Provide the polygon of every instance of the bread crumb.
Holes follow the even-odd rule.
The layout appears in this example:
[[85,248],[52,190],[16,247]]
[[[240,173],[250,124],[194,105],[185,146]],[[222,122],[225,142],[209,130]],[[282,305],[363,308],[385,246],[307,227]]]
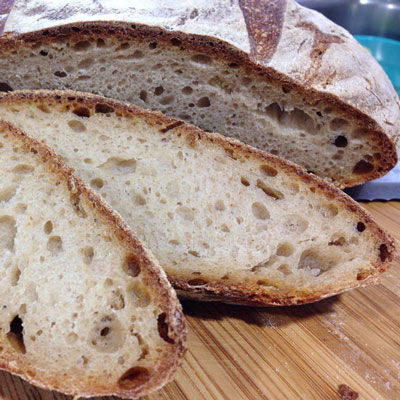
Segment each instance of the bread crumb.
[[340,395],[342,400],[356,400],[359,398],[359,394],[353,390],[348,386],[344,384],[340,384],[342,385],[339,385],[338,391]]

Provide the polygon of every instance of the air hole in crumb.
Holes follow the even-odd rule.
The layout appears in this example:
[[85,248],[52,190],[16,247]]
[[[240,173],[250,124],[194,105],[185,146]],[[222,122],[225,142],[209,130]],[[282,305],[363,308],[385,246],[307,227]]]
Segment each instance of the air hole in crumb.
[[161,86],[157,86],[159,87],[156,87],[154,91],[154,95],[158,96],[160,95],[164,92],[164,88]]
[[7,339],[13,348],[18,352],[24,354],[26,353],[26,350],[24,342],[23,333],[23,322],[21,318],[17,315],[16,315],[11,322],[9,331],[7,334]]
[[112,315],[102,317],[96,324],[90,333],[89,342],[95,349],[101,353],[112,353],[116,351],[121,348],[124,342],[125,338],[121,323]]
[[120,290],[113,290],[112,292],[113,298],[111,304],[111,309],[115,310],[119,310],[124,309],[125,305],[125,300],[123,295]]
[[135,284],[130,285],[128,291],[133,301],[135,306],[140,307],[145,307],[149,305],[151,300],[150,294],[149,293],[145,287],[138,283],[133,283]]
[[42,50],[38,53],[42,56],[47,56],[48,55],[48,51],[44,50]]
[[166,322],[166,314],[164,313],[160,313],[157,319],[157,323],[159,335],[162,339],[168,343],[173,344],[174,342],[174,340],[170,338],[168,334],[169,330],[168,325]]
[[95,189],[101,189],[104,185],[104,183],[102,179],[100,178],[95,178],[90,181],[90,183],[91,187]]
[[275,177],[278,173],[278,171],[274,168],[268,165],[265,164],[260,166],[260,171],[266,175],[270,177]]
[[174,100],[174,96],[172,95],[168,95],[163,97],[159,100],[159,102],[162,106],[163,105],[171,104]]
[[171,40],[171,44],[174,46],[181,46],[181,40],[180,40],[177,38],[172,38]]
[[17,186],[10,186],[3,189],[0,189],[0,202],[4,202],[6,203],[10,201],[15,195],[17,190]]
[[193,56],[192,55],[191,60],[194,62],[199,64],[208,65],[212,63],[212,58],[206,55],[200,54],[198,54]]
[[189,254],[195,257],[199,257],[200,256],[198,252],[193,250],[189,250],[188,253]]
[[152,42],[150,43],[149,44],[149,48],[152,49],[156,49],[157,47],[157,42]]
[[43,104],[40,104],[36,106],[37,108],[38,109],[43,112],[45,113],[49,113],[51,112],[49,107],[47,105]]
[[202,286],[207,284],[207,280],[206,282],[205,280],[200,278],[196,278],[196,279],[189,280],[187,283],[189,284],[187,285],[194,286]]
[[386,244],[381,244],[379,248],[379,253],[380,251],[379,257],[380,255],[380,260],[383,262],[387,261],[386,260],[390,255],[388,248]]
[[131,54],[129,58],[132,59],[142,59],[144,57],[144,53],[142,51],[138,50],[137,50],[132,54]]
[[83,249],[82,248],[83,259],[86,265],[87,263],[87,265],[91,264],[92,261],[94,256],[94,250],[92,246],[88,246]]
[[5,249],[12,251],[14,248],[14,243],[17,232],[16,222],[14,218],[10,216],[2,216],[0,219],[0,250]]
[[140,91],[139,96],[140,99],[145,103],[147,103],[148,97],[147,92],[145,90],[141,90],[143,91]]
[[331,204],[326,204],[318,207],[318,209],[322,216],[328,218],[332,218],[338,215],[338,209],[335,205]]
[[292,88],[290,85],[284,84],[283,86],[282,84],[282,89],[283,93],[287,94],[291,92]]
[[76,342],[78,338],[78,335],[73,332],[72,332],[67,335],[66,340],[67,344],[72,344]]
[[139,195],[135,195],[134,200],[135,204],[142,206],[146,204],[146,200],[143,196]]
[[50,235],[53,229],[53,226],[52,221],[48,220],[44,225],[44,232],[49,235],[49,233]]
[[277,190],[266,184],[262,181],[258,179],[257,182],[257,187],[261,189],[266,195],[275,199],[275,200],[279,200],[284,199],[284,197],[283,193]]
[[358,222],[357,225],[357,229],[359,232],[363,232],[366,228],[365,224],[362,222]]
[[349,122],[343,119],[339,118],[334,118],[330,123],[330,129],[336,131],[345,129],[349,124]]
[[193,89],[189,86],[185,86],[182,90],[182,93],[186,95],[189,95],[193,93]]
[[128,275],[133,277],[137,277],[140,273],[141,269],[138,257],[133,254],[129,254],[131,255],[127,256],[122,266],[124,272]]
[[80,199],[80,195],[77,193],[71,193],[70,198],[71,204],[75,213],[80,217],[82,218],[86,218],[87,216],[87,214],[81,203]]
[[343,148],[347,146],[348,142],[347,138],[345,136],[341,135],[336,138],[334,143],[336,147],[338,147]]
[[319,249],[310,249],[303,251],[298,264],[298,269],[304,269],[310,272],[314,276],[316,277],[320,275],[324,272],[330,269],[337,264],[339,260],[338,256],[321,253]]
[[267,209],[263,204],[259,202],[256,202],[252,204],[252,212],[255,218],[263,220],[269,219],[270,217],[270,215]]
[[60,236],[51,236],[48,240],[47,244],[47,248],[50,252],[52,256],[56,256],[63,251],[63,249],[62,240]]
[[15,267],[12,272],[11,277],[11,286],[15,286],[17,285],[20,278],[21,272],[21,270],[17,267]]
[[32,173],[34,171],[34,167],[30,165],[24,164],[20,164],[18,165],[12,169],[12,173],[13,172],[17,174],[24,175]]
[[101,113],[106,114],[112,113],[114,112],[114,108],[106,104],[104,104],[98,103],[100,104],[96,104],[95,108],[95,112],[97,113]]
[[76,51],[85,51],[89,49],[91,47],[91,43],[88,41],[78,41],[72,48]]
[[297,215],[290,215],[284,226],[286,226],[285,227],[289,233],[298,234],[302,233],[306,231],[309,225],[308,221]]
[[290,256],[294,253],[295,249],[293,245],[287,242],[286,242],[279,245],[276,254],[279,256],[289,257]]
[[86,130],[86,126],[81,122],[76,120],[72,120],[68,122],[69,127],[75,132],[78,133],[85,132]]
[[248,180],[244,177],[241,177],[241,183],[245,186],[249,186],[250,184]]
[[118,387],[124,390],[131,390],[137,387],[144,385],[150,378],[150,374],[147,368],[141,367],[136,366],[128,370],[119,378],[118,383]]
[[80,117],[90,118],[90,110],[88,108],[84,107],[76,107],[72,112],[76,115]]
[[8,84],[4,82],[0,82],[0,92],[6,92],[13,91],[12,87]]
[[290,275],[292,272],[287,264],[283,264],[278,267],[278,271],[279,271],[285,275]]
[[92,163],[92,159],[88,158],[85,158],[84,161],[84,163],[89,164],[91,164]]
[[104,40],[105,39],[99,38],[98,37],[96,44],[96,45],[98,48],[102,48],[106,46],[106,44]]
[[224,200],[217,200],[214,206],[215,210],[218,211],[224,211],[225,209],[225,205],[223,201]]
[[205,96],[201,98],[197,101],[197,106],[200,108],[205,108],[210,106],[211,104],[209,98],[206,96]]
[[67,73],[64,71],[55,71],[54,74],[56,76],[62,78],[67,76]]
[[116,48],[116,51],[121,51],[126,50],[130,48],[130,44],[127,42],[125,42],[121,44],[117,47],[119,48]]
[[369,162],[364,160],[360,160],[354,167],[353,169],[353,173],[362,175],[363,174],[367,174],[373,171],[374,169],[374,165]]
[[111,157],[104,163],[98,166],[98,168],[107,170],[111,172],[116,175],[124,175],[134,173],[136,169],[136,165],[137,163],[135,159],[124,159],[117,157]]
[[178,215],[182,218],[187,221],[193,221],[195,216],[194,211],[189,208],[185,206],[181,206],[176,209]]
[[221,226],[221,230],[224,232],[229,233],[230,231],[229,226],[228,228],[227,224],[222,224]]

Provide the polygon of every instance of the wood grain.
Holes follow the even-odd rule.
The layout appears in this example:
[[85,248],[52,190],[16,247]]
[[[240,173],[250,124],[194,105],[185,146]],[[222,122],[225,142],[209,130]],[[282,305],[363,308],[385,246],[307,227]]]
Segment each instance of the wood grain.
[[[352,291],[311,305],[304,306],[262,309],[210,303],[183,302],[189,329],[188,352],[175,380],[160,391],[146,398],[146,400],[251,400],[266,399],[270,400],[295,399],[341,399],[338,390],[339,385],[346,384],[360,395],[360,400],[400,399],[400,258],[396,258],[394,265],[383,277],[381,285]],[[70,397],[39,389],[5,372],[0,372],[0,400],[70,400]],[[391,202],[362,204],[396,240],[400,241],[400,203]]]

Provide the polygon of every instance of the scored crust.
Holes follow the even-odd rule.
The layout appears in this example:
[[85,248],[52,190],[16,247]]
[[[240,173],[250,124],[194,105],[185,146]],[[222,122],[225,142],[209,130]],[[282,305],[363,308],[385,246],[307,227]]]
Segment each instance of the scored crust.
[[[272,5],[268,2],[253,0],[240,0],[238,5],[242,11],[247,31],[250,50],[241,49],[239,45],[235,46],[224,40],[224,35],[209,36],[182,32],[180,24],[169,29],[146,25],[140,20],[128,22],[109,21],[79,22],[21,34],[6,33],[0,40],[0,49],[16,49],[20,46],[40,42],[45,44],[66,36],[73,41],[83,40],[98,35],[125,40],[133,39],[142,41],[154,39],[169,47],[196,51],[247,68],[262,76],[276,86],[289,85],[292,89],[291,93],[299,98],[304,97],[308,104],[316,104],[320,102],[334,106],[338,114],[368,132],[368,140],[380,148],[384,156],[378,161],[374,161],[375,168],[371,171],[365,171],[361,174],[353,174],[343,181],[337,182],[340,187],[353,186],[384,175],[396,165],[398,158],[396,148],[400,130],[400,104],[390,82],[376,61],[343,29],[337,26],[317,13],[299,6],[294,1],[274,0]],[[294,57],[288,58],[287,47],[293,52],[299,50],[299,56],[292,66],[288,65]],[[297,36],[303,37],[306,44],[295,50],[292,48],[297,41]],[[314,38],[311,45],[307,39],[311,34]],[[293,40],[293,46],[287,46]],[[215,22],[223,24],[224,20]],[[303,53],[305,47],[308,53]],[[360,75],[362,80],[358,81]]]
[[161,134],[167,131],[172,130],[186,138],[186,141],[192,145],[197,141],[207,142],[213,145],[222,146],[234,159],[253,159],[270,163],[279,167],[287,174],[308,184],[311,191],[320,193],[328,199],[335,199],[337,205],[357,215],[366,226],[379,244],[381,251],[371,270],[359,276],[357,281],[340,286],[326,286],[318,291],[292,290],[278,294],[272,291],[254,284],[232,283],[228,284],[223,281],[210,282],[200,286],[194,287],[189,284],[189,279],[185,279],[175,276],[168,276],[171,282],[181,296],[204,300],[215,300],[232,303],[252,305],[291,305],[312,302],[357,287],[378,283],[380,274],[388,268],[395,254],[394,242],[372,219],[368,213],[342,191],[318,177],[308,173],[300,166],[242,143],[234,139],[215,133],[207,133],[194,126],[166,116],[158,112],[145,110],[133,105],[95,95],[71,91],[42,91],[19,91],[11,92],[0,97],[0,102],[5,102],[11,105],[19,102],[49,103],[66,105],[71,104],[85,105],[93,108],[99,104],[112,108],[117,115],[128,117],[140,117],[153,126],[158,126]]
[[20,376],[29,382],[46,389],[54,389],[55,387],[65,393],[78,396],[96,396],[104,394],[114,394],[126,398],[130,398],[140,396],[158,389],[171,380],[176,370],[182,362],[182,358],[186,350],[185,344],[187,335],[187,331],[181,306],[176,295],[158,262],[143,243],[139,240],[117,213],[102,200],[100,196],[91,189],[78,177],[74,175],[74,170],[65,164],[48,146],[30,137],[8,122],[0,118],[0,132],[1,136],[11,135],[13,139],[29,152],[40,158],[43,163],[47,164],[48,169],[62,181],[66,182],[69,190],[88,200],[100,218],[105,224],[109,225],[116,236],[124,246],[126,251],[133,250],[150,281],[155,285],[151,289],[157,292],[161,310],[165,315],[165,321],[169,330],[165,333],[168,340],[168,350],[158,362],[145,383],[135,388],[126,389],[118,387],[117,382],[113,388],[106,388],[93,382],[86,382],[84,391],[82,391],[81,378],[75,377],[79,383],[75,388],[73,384],[66,388],[63,383],[65,379],[54,377],[51,383],[41,379],[40,375],[33,374],[23,366],[19,365],[12,359],[6,359],[0,356],[0,367]]

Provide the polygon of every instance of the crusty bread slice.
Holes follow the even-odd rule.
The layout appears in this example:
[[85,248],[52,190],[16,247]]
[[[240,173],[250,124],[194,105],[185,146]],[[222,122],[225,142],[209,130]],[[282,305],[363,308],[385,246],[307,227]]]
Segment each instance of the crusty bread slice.
[[39,386],[78,396],[88,396],[114,394],[127,398],[140,396],[159,388],[172,378],[184,352],[185,328],[181,309],[175,294],[158,263],[120,218],[47,147],[26,136],[5,121],[0,120],[0,166],[2,173],[0,187],[0,368],[7,370]]
[[183,296],[246,304],[277,305],[299,304],[317,300],[352,288],[376,282],[379,274],[389,265],[394,253],[392,241],[357,204],[338,189],[291,163],[217,134],[206,133],[195,127],[156,113],[97,96],[73,92],[11,92],[0,99],[0,115],[40,140],[44,140],[50,145],[123,216],[125,220],[149,246],[167,273],[170,280]]
[[388,78],[374,58],[346,31],[316,12],[300,6],[293,0],[210,0],[193,3],[179,2],[168,8],[161,0],[115,4],[102,0],[96,1],[82,0],[78,8],[64,0],[58,2],[18,0],[6,24],[6,34],[0,41],[0,86],[4,89],[72,89],[95,93],[157,110],[192,123],[207,131],[219,132],[297,163],[341,187],[356,185],[383,175],[395,166],[398,158],[395,145],[400,135],[400,104],[396,93]]

